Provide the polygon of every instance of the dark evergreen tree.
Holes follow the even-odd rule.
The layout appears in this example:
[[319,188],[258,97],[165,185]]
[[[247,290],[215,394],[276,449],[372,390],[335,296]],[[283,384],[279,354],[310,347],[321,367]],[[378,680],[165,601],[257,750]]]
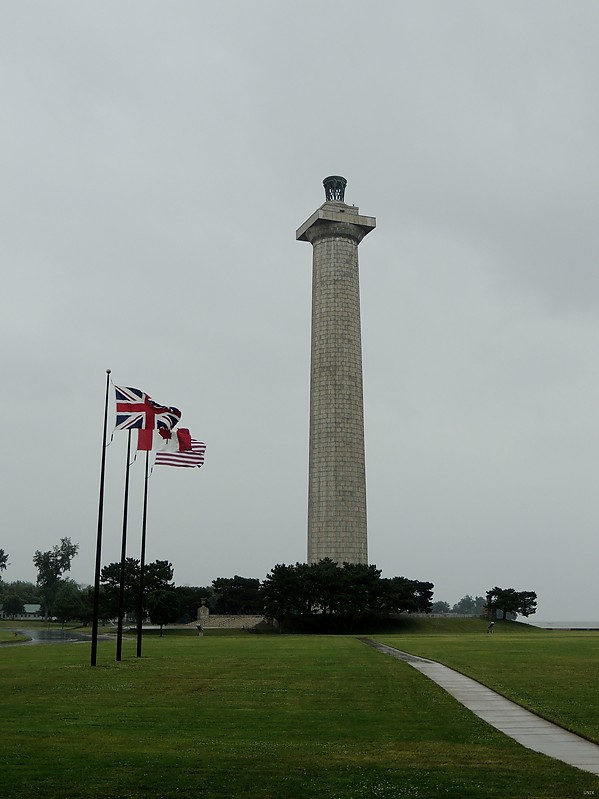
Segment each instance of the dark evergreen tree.
[[147,609],[152,623],[160,625],[160,637],[162,637],[164,625],[176,622],[180,612],[180,603],[175,588],[169,589],[160,589],[153,591],[148,595],[147,602]]
[[236,575],[232,578],[218,578],[213,581],[212,586],[216,599],[216,612],[220,614],[243,615],[262,613],[262,597],[260,591],[260,580],[253,578],[247,578]]
[[13,593],[5,596],[2,609],[5,615],[9,616],[10,618],[14,620],[16,616],[23,613],[25,604],[22,598],[16,594]]
[[467,615],[482,615],[485,610],[485,598],[478,596],[473,598],[471,595],[464,595],[452,608],[452,612],[455,613]]
[[379,619],[403,612],[431,612],[433,587],[432,583],[412,580],[402,577],[383,579],[380,571],[373,565],[346,563],[340,566],[327,557],[316,564],[297,563],[294,567],[281,564],[274,567],[262,583],[261,590],[266,618],[276,619],[281,626],[324,631],[350,630],[362,621]]
[[[113,562],[102,568],[101,573],[102,590],[101,595],[101,614],[103,618],[113,618],[118,614],[121,566],[119,562]],[[173,568],[171,563],[165,560],[157,560],[151,563],[146,564],[144,571],[144,602],[141,610],[143,619],[147,614],[147,597],[154,591],[175,588],[172,582],[173,576]],[[126,558],[125,565],[125,576],[124,607],[125,613],[138,615],[140,578],[141,572],[139,559]]]
[[502,618],[505,619],[511,615],[515,618],[518,613],[526,617],[535,613],[537,606],[537,596],[536,592],[530,591],[523,591],[519,592],[512,588],[504,589],[496,586],[487,593],[487,599],[486,608],[490,611],[492,616],[496,617],[498,611],[502,611]]
[[39,604],[41,603],[40,589],[33,582],[17,580],[4,583],[2,587],[3,588],[4,596],[15,594],[21,597],[24,603]]
[[84,614],[84,590],[73,580],[64,579],[60,583],[56,592],[53,603],[53,616],[61,623],[62,627],[69,622],[77,620],[81,621]]

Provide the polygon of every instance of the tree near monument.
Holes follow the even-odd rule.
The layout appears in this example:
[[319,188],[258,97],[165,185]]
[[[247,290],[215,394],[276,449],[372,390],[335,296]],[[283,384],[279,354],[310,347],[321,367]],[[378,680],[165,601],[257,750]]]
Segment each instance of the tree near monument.
[[160,638],[163,634],[163,626],[167,624],[176,622],[181,609],[180,602],[175,590],[171,589],[161,589],[154,591],[147,596],[147,609],[152,623],[160,625]]
[[[105,618],[114,618],[118,614],[120,582],[120,562],[113,562],[102,568],[101,573],[102,590],[101,595],[101,615]],[[144,566],[144,596],[143,607],[141,611],[143,619],[147,614],[147,597],[154,591],[174,588],[172,581],[174,572],[172,564],[165,560],[157,560]],[[125,583],[124,606],[125,613],[138,614],[140,577],[141,573],[140,560],[132,558],[126,558],[125,565]]]
[[[112,562],[102,568],[100,577],[101,585],[100,603],[101,607],[100,614],[103,618],[114,618],[118,615],[121,566],[119,562]],[[125,576],[124,609],[125,613],[134,613],[138,602],[140,571],[140,561],[134,558],[125,558]]]
[[247,578],[236,575],[232,578],[218,578],[213,580],[212,587],[213,591],[216,596],[216,612],[220,614],[242,615],[253,614],[260,614],[262,610],[262,598],[260,592],[260,580],[253,578]]
[[311,613],[313,602],[309,585],[307,580],[306,573],[309,568],[307,564],[296,563],[295,565],[278,564],[273,567],[261,585],[264,612],[267,618],[280,619],[292,616],[299,616]]
[[535,613],[537,606],[537,596],[536,592],[530,591],[524,591],[518,592],[512,588],[504,589],[497,586],[487,592],[487,598],[486,609],[489,610],[495,619],[498,610],[502,612],[502,618],[506,619],[509,614],[520,614],[527,617]]
[[382,578],[384,604],[384,608],[387,614],[395,614],[404,612],[411,613],[430,613],[432,608],[433,584],[429,582],[416,581],[404,577]]
[[536,592],[530,591],[519,592],[520,600],[520,606],[518,612],[527,617],[536,613],[537,605],[537,596]]
[[381,595],[381,570],[374,565],[344,563],[343,567],[339,570],[337,603],[334,609],[348,617],[357,618],[364,615],[375,615],[380,613],[382,608]]
[[52,605],[64,573],[70,570],[72,560],[78,552],[79,545],[72,543],[68,536],[60,539],[60,544],[54,546],[51,550],[44,552],[37,550],[34,555],[33,562],[38,570],[37,583],[40,592],[45,618],[52,616]]
[[485,608],[485,598],[478,596],[473,598],[471,595],[465,595],[452,607],[451,612],[460,614],[471,615],[483,615]]
[[263,599],[265,617],[278,620],[280,627],[329,632],[352,629],[357,624],[384,618],[403,612],[430,612],[432,605],[433,584],[400,577],[381,579],[381,571],[373,565],[344,563],[341,567],[329,557],[313,564],[298,563],[294,566],[276,565],[262,583],[261,591]]
[[305,587],[308,592],[309,604],[312,610],[325,617],[339,613],[343,603],[343,595],[346,589],[343,578],[342,571],[332,559],[327,557],[316,563],[310,564],[304,574],[305,578]]
[[432,599],[434,592],[434,584],[429,581],[410,580],[409,582],[411,586],[415,602],[415,610],[411,612],[423,613],[427,614],[431,612],[432,604]]

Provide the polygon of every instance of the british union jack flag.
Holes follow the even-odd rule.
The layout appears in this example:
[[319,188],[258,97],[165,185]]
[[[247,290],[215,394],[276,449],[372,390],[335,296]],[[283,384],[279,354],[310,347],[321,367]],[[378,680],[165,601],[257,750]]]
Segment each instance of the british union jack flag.
[[152,400],[150,396],[137,388],[115,386],[116,400],[116,417],[115,430],[123,430],[138,429],[138,450],[152,450],[153,430],[161,428],[171,430],[179,421],[182,413],[175,407],[162,406]]

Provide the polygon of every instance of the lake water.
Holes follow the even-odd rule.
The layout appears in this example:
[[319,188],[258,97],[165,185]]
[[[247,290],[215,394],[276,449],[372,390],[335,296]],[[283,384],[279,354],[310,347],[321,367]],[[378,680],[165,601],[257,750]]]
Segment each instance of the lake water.
[[528,618],[530,619],[517,619],[520,621],[525,621],[525,623],[544,628],[563,629],[595,629],[599,630],[599,621],[547,621]]

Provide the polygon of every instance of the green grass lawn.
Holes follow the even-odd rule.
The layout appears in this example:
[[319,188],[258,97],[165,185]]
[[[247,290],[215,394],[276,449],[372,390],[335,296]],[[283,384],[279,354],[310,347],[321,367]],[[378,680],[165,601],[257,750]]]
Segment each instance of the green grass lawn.
[[546,631],[520,624],[497,622],[493,635],[487,635],[484,630],[458,635],[428,630],[428,634],[382,635],[374,638],[396,648],[439,661],[473,678],[533,711],[599,744],[599,632]]
[[[485,724],[408,665],[381,654],[352,637],[245,636],[153,637],[144,640],[144,658],[135,659],[135,641],[125,641],[123,662],[114,663],[115,643],[100,643],[97,668],[90,668],[88,644],[0,647],[0,682],[2,694],[0,770],[4,799],[38,796],[44,799],[148,799],[192,797],[203,799],[352,799],[411,797],[523,799],[576,797],[593,790],[599,797],[599,779],[523,748]],[[490,643],[497,647],[499,635]]]
[[22,634],[16,633],[10,630],[0,629],[0,643],[11,643],[20,642],[28,640],[28,637]]

